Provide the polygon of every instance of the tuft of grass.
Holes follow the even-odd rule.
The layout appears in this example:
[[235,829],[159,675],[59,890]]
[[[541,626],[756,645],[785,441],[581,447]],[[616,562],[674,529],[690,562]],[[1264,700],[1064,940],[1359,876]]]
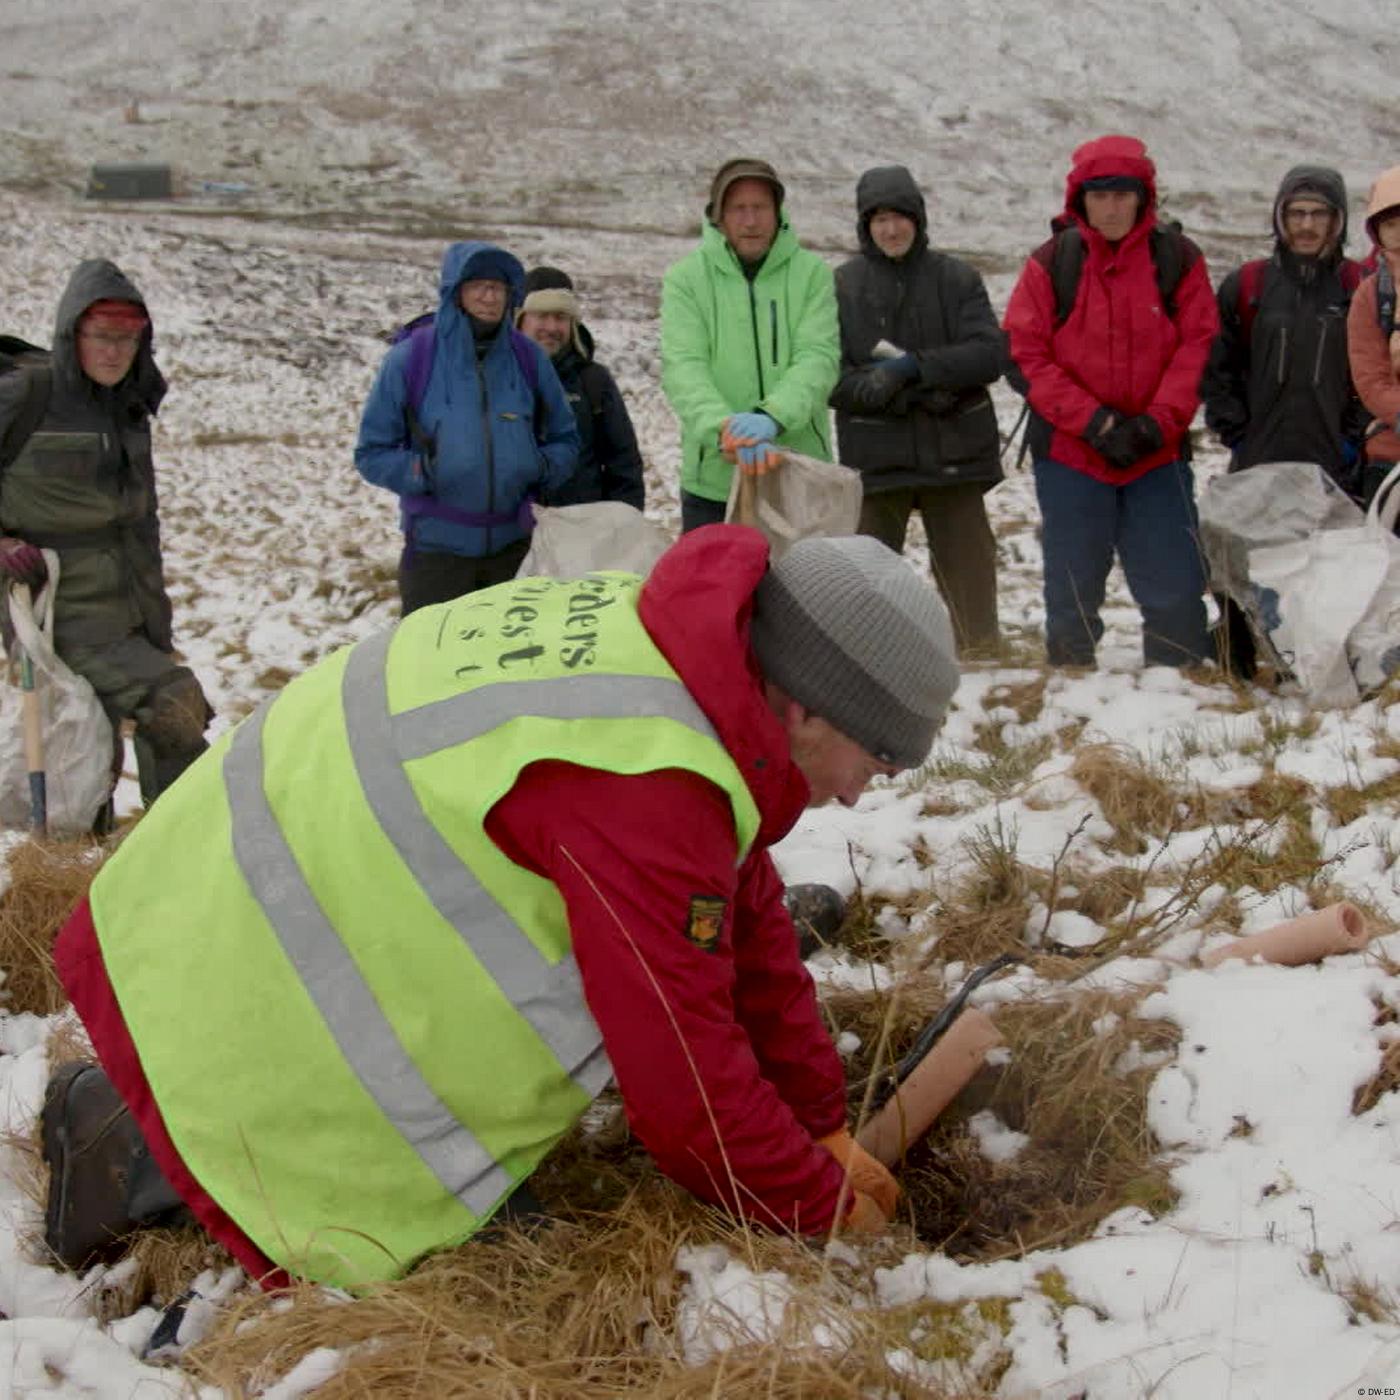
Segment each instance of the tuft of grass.
[[61,1008],[67,1000],[53,965],[52,949],[55,938],[72,909],[86,893],[100,865],[103,847],[94,839],[66,841],[34,838],[19,843],[8,852],[9,884],[0,896],[0,967],[4,973],[3,995],[10,1013],[28,1012],[46,1016]]
[[1400,798],[1400,773],[1366,786],[1341,785],[1325,788],[1321,794],[1321,802],[1338,826],[1346,826],[1359,819],[1378,806],[1393,810],[1396,800]]
[[989,687],[984,698],[984,708],[1010,708],[1015,712],[1019,723],[1028,724],[1038,717],[1042,711],[1049,673],[1042,672],[1029,680],[1018,683],[1008,683]]
[[1095,800],[1115,833],[1110,846],[1127,854],[1143,854],[1148,848],[1147,836],[1162,838],[1178,828],[1199,825],[1203,815],[1199,793],[1186,793],[1130,750],[1114,744],[1089,744],[1079,747],[1069,773]]
[[[1054,752],[1055,740],[1051,735],[1038,736],[1022,742],[1007,742],[999,725],[978,726],[976,745],[972,752],[944,747],[936,751],[918,772],[915,788],[921,788],[931,780],[946,782],[972,781],[998,797],[1011,795],[1023,787],[1037,767]],[[977,754],[986,756],[979,760]]]

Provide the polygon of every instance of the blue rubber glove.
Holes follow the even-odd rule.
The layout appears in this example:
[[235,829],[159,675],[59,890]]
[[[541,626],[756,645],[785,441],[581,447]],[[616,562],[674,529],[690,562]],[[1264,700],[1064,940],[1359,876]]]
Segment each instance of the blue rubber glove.
[[760,412],[747,412],[733,415],[725,422],[724,431],[727,436],[736,439],[750,439],[763,442],[771,441],[778,436],[779,431],[778,424],[767,414]]
[[779,452],[768,442],[760,442],[749,445],[741,445],[736,448],[737,462],[741,470],[755,474],[760,474],[777,466],[780,459]]

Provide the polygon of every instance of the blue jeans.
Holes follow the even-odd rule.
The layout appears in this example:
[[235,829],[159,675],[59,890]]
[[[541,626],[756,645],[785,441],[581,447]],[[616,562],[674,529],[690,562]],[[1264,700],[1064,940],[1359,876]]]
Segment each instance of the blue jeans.
[[1167,463],[1122,486],[1103,482],[1053,460],[1043,459],[1034,462],[1037,496],[1042,516],[1047,655],[1050,664],[1092,666],[1103,627],[1099,614],[1116,549],[1132,595],[1142,613],[1144,659],[1148,665],[1188,665],[1215,655],[1208,636],[1203,595],[1205,580],[1199,545],[1192,470],[1187,462]]

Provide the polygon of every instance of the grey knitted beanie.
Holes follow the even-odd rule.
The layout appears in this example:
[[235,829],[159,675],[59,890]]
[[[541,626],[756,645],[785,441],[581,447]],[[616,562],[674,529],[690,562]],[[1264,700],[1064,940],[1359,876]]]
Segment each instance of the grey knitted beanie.
[[751,642],[764,677],[881,760],[907,769],[924,763],[960,680],[948,611],[931,582],[914,571],[903,558],[873,538],[860,536],[799,540],[767,572],[755,591],[751,628]]

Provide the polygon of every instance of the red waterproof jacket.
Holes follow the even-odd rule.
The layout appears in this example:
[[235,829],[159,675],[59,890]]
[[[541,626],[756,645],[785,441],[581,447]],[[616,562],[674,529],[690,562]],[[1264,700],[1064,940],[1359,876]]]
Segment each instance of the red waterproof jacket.
[[[767,545],[755,531],[719,525],[686,535],[659,563],[640,596],[641,620],[711,721],[748,782],[762,819],[750,857],[736,867],[737,842],[727,798],[706,780],[678,769],[625,777],[553,761],[531,765],[487,817],[486,831],[511,858],[557,883],[564,897],[586,998],[600,1027],[632,1127],[663,1171],[698,1196],[768,1226],[815,1234],[831,1225],[843,1172],[816,1140],[845,1124],[844,1071],[820,1015],[767,847],[791,830],[810,793],[791,757],[783,727],[766,705],[747,637],[752,593],[767,566]],[[66,926],[54,951],[60,975],[107,1072],[132,1109],[159,1165],[203,1223],[256,1276],[284,1280],[190,1175],[166,1134],[111,988],[85,900]],[[719,938],[711,938],[714,899],[724,901]]]
[[[1076,149],[1067,183],[1065,212],[1057,223],[1078,225],[1084,241],[1084,259],[1073,305],[1062,325],[1055,325],[1055,296],[1046,256],[1029,257],[1010,299],[1004,321],[1011,355],[1028,384],[1027,403],[1050,428],[1045,456],[1102,481],[1121,486],[1180,456],[1181,443],[1200,403],[1199,385],[1218,326],[1218,312],[1203,257],[1193,257],[1176,287],[1174,315],[1163,306],[1150,246],[1150,232],[1156,224],[1155,168],[1141,141],[1109,135]],[[1088,179],[1112,175],[1141,179],[1149,195],[1134,228],[1115,247],[1089,226],[1083,212],[1082,186]],[[1082,437],[1094,415],[1105,406],[1124,418],[1150,413],[1162,430],[1163,448],[1126,470],[1113,469]]]

